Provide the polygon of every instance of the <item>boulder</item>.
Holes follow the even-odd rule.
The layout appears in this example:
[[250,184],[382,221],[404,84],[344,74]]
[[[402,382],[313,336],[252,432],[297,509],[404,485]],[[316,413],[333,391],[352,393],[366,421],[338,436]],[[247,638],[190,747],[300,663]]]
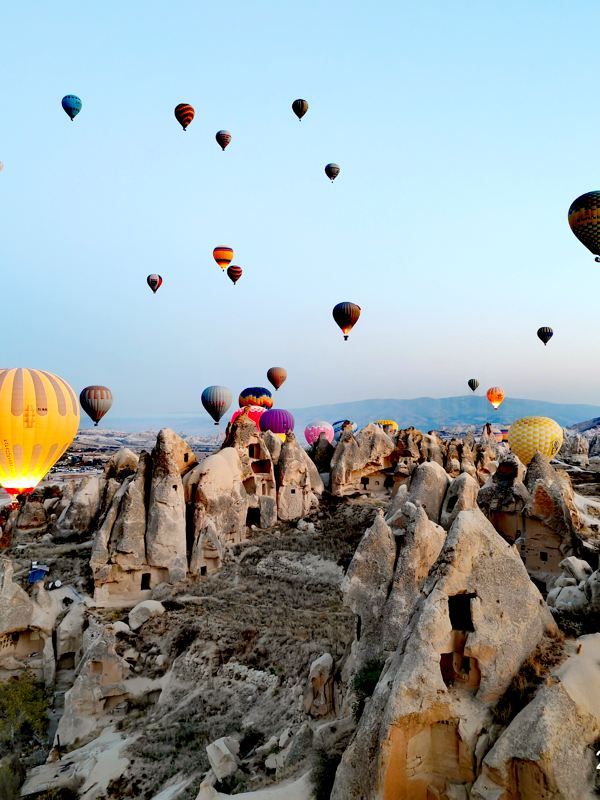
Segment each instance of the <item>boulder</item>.
[[206,751],[210,766],[218,781],[223,780],[237,771],[239,764],[238,753],[239,755],[239,741],[231,736],[227,736],[219,739],[206,746]]
[[103,471],[105,479],[115,479],[120,483],[127,477],[135,473],[138,466],[138,455],[128,448],[120,448],[106,463]]
[[444,498],[450,482],[449,476],[438,462],[432,461],[420,464],[413,473],[410,482],[408,492],[408,498],[411,503],[422,505],[430,519],[435,523],[439,522],[440,515]]
[[31,535],[39,535],[47,532],[48,522],[47,515],[44,506],[44,500],[41,494],[36,493],[27,496],[20,505],[15,525],[15,531],[25,533]]
[[321,718],[327,716],[333,712],[334,693],[333,688],[333,674],[334,660],[330,653],[326,653],[312,662],[310,667],[307,686],[304,696],[304,712],[315,718]]
[[578,583],[586,580],[592,573],[592,568],[587,561],[571,556],[561,561],[559,565],[563,571],[565,573],[573,578]]
[[165,609],[161,602],[153,600],[144,600],[131,609],[128,616],[129,625],[130,629],[134,631],[141,627],[146,622],[153,617],[161,615],[165,613]]

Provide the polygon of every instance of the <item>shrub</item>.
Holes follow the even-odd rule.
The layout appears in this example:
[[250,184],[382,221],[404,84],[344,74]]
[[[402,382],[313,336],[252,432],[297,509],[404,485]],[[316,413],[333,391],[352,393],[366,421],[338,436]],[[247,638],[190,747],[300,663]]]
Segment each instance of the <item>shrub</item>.
[[258,746],[264,742],[264,735],[256,729],[252,727],[245,728],[240,742],[240,757],[245,758]]
[[354,716],[358,721],[364,709],[365,701],[368,697],[372,696],[384,667],[384,661],[380,659],[372,659],[367,662],[364,667],[355,674],[352,684],[356,697],[356,702],[354,708]]
[[0,683],[0,746],[5,752],[14,753],[23,746],[30,743],[32,738],[41,739],[45,734],[47,727],[47,713],[48,701],[45,689],[42,684],[36,681],[31,672],[24,672],[19,676],[4,683]]
[[16,758],[9,758],[0,763],[0,797],[3,800],[18,800],[20,796],[20,788],[25,776],[24,768]]

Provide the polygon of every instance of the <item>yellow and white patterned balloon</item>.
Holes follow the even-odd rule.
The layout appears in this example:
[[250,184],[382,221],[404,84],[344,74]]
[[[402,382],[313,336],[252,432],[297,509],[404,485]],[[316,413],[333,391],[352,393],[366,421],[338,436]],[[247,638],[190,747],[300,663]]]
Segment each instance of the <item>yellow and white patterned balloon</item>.
[[563,431],[561,426],[551,418],[543,417],[524,417],[511,424],[508,434],[508,442],[512,451],[524,465],[528,465],[537,451],[549,458],[556,456],[563,444]]

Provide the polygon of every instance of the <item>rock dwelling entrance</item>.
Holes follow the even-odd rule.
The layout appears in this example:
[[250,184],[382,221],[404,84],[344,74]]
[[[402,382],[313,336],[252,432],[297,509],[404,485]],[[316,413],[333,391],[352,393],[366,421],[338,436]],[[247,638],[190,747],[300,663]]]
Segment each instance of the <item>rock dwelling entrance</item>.
[[471,609],[471,602],[476,595],[464,593],[448,597],[449,614],[452,630],[450,640],[450,651],[440,654],[440,668],[443,680],[446,686],[461,686],[471,691],[476,691],[480,684],[481,675],[477,659],[464,654],[469,633],[474,631]]

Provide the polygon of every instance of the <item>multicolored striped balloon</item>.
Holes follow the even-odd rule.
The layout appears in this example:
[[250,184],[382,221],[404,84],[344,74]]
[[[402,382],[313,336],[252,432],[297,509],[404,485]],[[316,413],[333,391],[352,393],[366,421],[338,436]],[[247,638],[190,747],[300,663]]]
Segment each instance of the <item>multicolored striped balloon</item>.
[[221,245],[214,248],[213,253],[214,259],[221,269],[225,270],[231,262],[234,256],[234,250],[230,247]]
[[282,367],[270,367],[267,373],[267,377],[269,381],[274,387],[277,391],[285,381],[287,378],[287,371]]
[[272,393],[267,389],[263,387],[255,387],[257,386],[244,388],[239,396],[238,403],[241,408],[252,405],[262,407],[266,409],[271,409],[273,405]]
[[66,451],[72,442],[79,425],[80,414],[76,396],[72,388],[61,378],[48,372],[32,369],[0,369],[0,483],[9,494],[30,493]]
[[153,293],[156,293],[162,284],[163,280],[161,276],[157,274],[150,274],[147,278],[147,282]]
[[332,425],[326,421],[315,421],[308,424],[305,429],[304,433],[307,443],[311,446],[320,439],[321,434],[325,434],[327,441],[331,444],[334,438],[334,430]]
[[596,261],[600,261],[600,191],[594,190],[583,194],[574,200],[568,211],[568,222],[573,233],[584,246],[596,256]]
[[195,115],[195,110],[189,103],[180,103],[175,107],[174,112],[175,117],[182,127],[184,132],[193,120]]
[[243,272],[242,268],[236,265],[230,265],[227,269],[227,275],[233,283],[235,285],[242,276]]
[[202,393],[201,398],[201,402],[205,409],[213,419],[217,426],[222,417],[230,407],[232,400],[232,392],[225,386],[214,385],[205,388]]
[[221,130],[216,133],[215,138],[217,142],[224,152],[226,147],[230,144],[232,137],[230,132],[225,130]]
[[98,385],[92,385],[83,389],[80,394],[80,402],[83,409],[96,425],[111,408],[113,401],[113,397],[110,389],[104,386]]
[[80,98],[74,95],[67,95],[62,98],[61,104],[64,111],[70,118],[72,122],[82,109],[82,102]]
[[260,429],[264,432],[269,431],[276,435],[283,440],[289,431],[293,431],[295,423],[293,415],[287,410],[277,408],[268,410],[260,417]]

